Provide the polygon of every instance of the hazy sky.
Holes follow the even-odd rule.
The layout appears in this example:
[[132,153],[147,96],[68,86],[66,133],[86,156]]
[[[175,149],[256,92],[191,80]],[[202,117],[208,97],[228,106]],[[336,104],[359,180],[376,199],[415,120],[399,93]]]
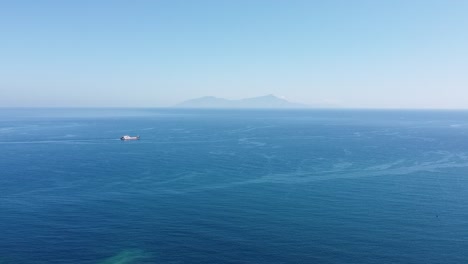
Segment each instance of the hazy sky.
[[175,0],[97,1],[0,0],[0,106],[167,106],[189,98],[210,95],[235,99],[272,93],[302,103],[330,103],[346,107],[435,108],[468,108],[468,0],[419,0],[319,1],[245,0],[179,1]]

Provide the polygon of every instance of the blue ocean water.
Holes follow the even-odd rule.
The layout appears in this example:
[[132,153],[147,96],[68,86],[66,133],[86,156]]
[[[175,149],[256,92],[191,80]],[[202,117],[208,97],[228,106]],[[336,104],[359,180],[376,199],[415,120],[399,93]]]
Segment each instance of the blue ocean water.
[[[0,109],[0,263],[88,263],[92,264],[173,263],[461,263],[468,263],[468,112],[440,111],[284,110],[236,110],[100,109]],[[123,142],[118,140],[123,134],[140,135],[142,140]]]

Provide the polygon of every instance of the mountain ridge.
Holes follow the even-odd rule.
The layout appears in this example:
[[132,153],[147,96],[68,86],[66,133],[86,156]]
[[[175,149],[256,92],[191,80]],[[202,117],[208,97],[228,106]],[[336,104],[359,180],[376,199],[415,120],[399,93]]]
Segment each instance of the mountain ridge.
[[268,94],[263,96],[253,97],[235,100],[226,99],[213,96],[205,96],[197,98],[184,101],[176,105],[175,107],[180,108],[307,108],[307,105],[291,102],[285,99],[276,96],[272,94]]

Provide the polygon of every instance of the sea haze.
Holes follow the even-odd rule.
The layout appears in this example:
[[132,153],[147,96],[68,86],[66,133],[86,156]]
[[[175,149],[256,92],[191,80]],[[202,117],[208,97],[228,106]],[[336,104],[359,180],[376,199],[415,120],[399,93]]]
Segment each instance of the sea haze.
[[[0,109],[0,264],[81,263],[85,264],[176,263],[401,263],[468,263],[468,112],[433,111],[274,110],[103,109]],[[140,141],[120,141],[119,137],[126,134],[142,136]]]
[[210,96],[201,97],[185,101],[175,106],[175,108],[202,108],[231,109],[278,109],[303,108],[314,107],[312,106],[290,102],[283,98],[277,97],[271,94],[263,96],[255,97],[236,100],[232,100]]

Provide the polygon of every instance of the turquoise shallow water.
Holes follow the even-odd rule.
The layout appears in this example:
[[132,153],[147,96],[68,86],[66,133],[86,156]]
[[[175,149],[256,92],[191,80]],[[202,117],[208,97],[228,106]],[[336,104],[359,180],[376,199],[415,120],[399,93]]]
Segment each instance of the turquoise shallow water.
[[[0,263],[310,263],[467,263],[468,256],[468,112],[432,111],[323,111],[315,110],[265,111],[134,109],[0,109]],[[117,139],[123,134],[140,135],[141,141],[122,142]]]

